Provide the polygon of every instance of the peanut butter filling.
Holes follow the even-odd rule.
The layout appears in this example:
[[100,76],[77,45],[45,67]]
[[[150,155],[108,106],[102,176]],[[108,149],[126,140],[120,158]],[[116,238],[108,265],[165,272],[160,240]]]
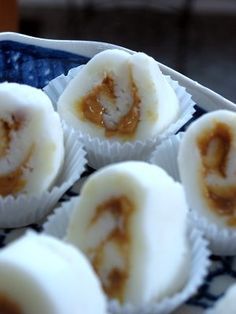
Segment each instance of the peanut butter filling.
[[112,105],[116,106],[117,97],[115,93],[115,85],[114,80],[108,75],[103,79],[102,83],[96,86],[85,96],[78,102],[76,104],[76,114],[82,119],[90,122],[105,129],[105,136],[109,138],[109,137],[118,136],[125,139],[133,138],[135,134],[140,118],[140,99],[138,93],[137,88],[134,83],[131,77],[131,89],[132,103],[129,110],[119,121],[115,126],[108,126],[104,118],[104,114],[106,113],[106,109],[103,106],[101,100],[102,97],[106,98]]
[[202,175],[201,186],[206,200],[210,208],[219,215],[228,216],[228,224],[232,226],[236,226],[236,218],[232,217],[236,214],[236,179],[234,184],[230,183],[224,185],[224,186],[211,183],[211,184],[207,182],[207,177],[212,174],[216,174],[219,178],[227,180],[227,169],[230,150],[232,146],[233,139],[230,128],[229,126],[221,122],[216,122],[213,128],[204,131],[201,136],[197,140],[197,144],[201,155],[202,169],[201,177]]
[[11,195],[15,195],[20,192],[24,189],[27,183],[26,179],[24,177],[23,179],[24,171],[27,167],[30,170],[28,167],[28,164],[33,153],[34,149],[34,145],[32,145],[28,153],[22,163],[13,171],[12,172],[5,175],[1,175],[0,178],[0,195],[3,196]]
[[10,131],[9,124],[6,122],[2,120],[0,120],[0,154],[0,158],[4,157],[7,153],[8,149],[9,150],[11,138],[10,135]]
[[6,156],[8,151],[10,147],[11,139],[11,133],[15,131],[16,132],[20,129],[24,120],[24,119],[23,115],[19,113],[16,113],[11,115],[11,122],[6,121],[2,119],[0,119],[0,158]]
[[92,220],[90,227],[95,224],[100,217],[106,212],[108,212],[113,215],[115,222],[116,222],[114,227],[111,231],[100,244],[96,249],[92,249],[89,253],[93,256],[92,261],[93,266],[98,275],[101,275],[100,270],[103,264],[104,250],[106,245],[112,242],[118,248],[119,252],[122,257],[123,261],[123,265],[122,269],[117,267],[113,267],[110,271],[106,279],[102,282],[103,288],[106,293],[110,298],[114,298],[119,300],[120,302],[124,302],[124,297],[127,278],[128,280],[130,265],[130,261],[129,259],[131,246],[130,223],[131,217],[134,210],[134,206],[130,200],[125,196],[121,196],[119,197],[115,197],[110,199],[97,207],[95,215]]
[[20,305],[3,294],[0,293],[0,313],[3,314],[23,314],[23,310],[22,312]]

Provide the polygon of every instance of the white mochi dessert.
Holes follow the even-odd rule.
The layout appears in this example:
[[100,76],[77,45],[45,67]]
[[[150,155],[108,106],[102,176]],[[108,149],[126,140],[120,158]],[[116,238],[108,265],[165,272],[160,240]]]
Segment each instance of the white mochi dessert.
[[220,227],[232,228],[236,228],[236,113],[224,110],[218,110],[204,115],[191,124],[184,135],[179,150],[178,162],[181,180],[185,189],[187,200],[191,209],[195,211],[201,216],[216,224]]
[[205,314],[235,314],[236,312],[236,284],[233,284],[232,286],[228,288],[224,296],[219,299],[211,310],[210,310]]
[[21,193],[34,194],[38,194],[46,190],[51,187],[62,166],[64,158],[64,153],[63,132],[59,116],[54,110],[50,100],[41,90],[26,85],[22,85],[15,83],[9,83],[5,82],[0,84],[0,180],[0,196],[17,195]]
[[99,137],[103,139],[114,139],[119,141],[146,140],[155,137],[164,131],[171,123],[176,121],[179,113],[179,103],[175,93],[160,70],[157,62],[149,56],[143,53],[135,53],[131,55],[127,52],[117,49],[111,49],[99,53],[92,58],[83,68],[79,70],[75,77],[71,80],[58,100],[58,111],[60,115],[67,123],[75,129],[95,137]]
[[187,217],[187,207],[182,186],[176,182],[159,167],[143,162],[130,161],[106,166],[90,176],[82,188],[81,195],[75,204],[67,232],[66,241],[74,244],[85,253],[90,260],[101,281],[105,292],[110,299],[117,299],[121,304],[130,303],[136,306],[153,302],[157,302],[168,296],[170,296],[182,289],[189,275],[189,251],[186,237]]
[[0,313],[29,314],[76,314],[80,313],[93,314],[106,314],[106,303],[105,298],[96,275],[85,257],[75,248],[52,237],[44,235],[39,235],[33,232],[27,232],[26,234],[0,251]]

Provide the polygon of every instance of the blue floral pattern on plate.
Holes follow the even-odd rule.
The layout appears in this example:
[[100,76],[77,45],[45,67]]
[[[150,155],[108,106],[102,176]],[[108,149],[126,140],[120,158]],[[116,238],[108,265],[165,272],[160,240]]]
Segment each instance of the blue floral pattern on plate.
[[0,41],[0,82],[6,81],[11,82],[16,82],[33,86],[39,88],[41,88],[48,84],[49,81],[63,73],[67,73],[71,68],[86,63],[89,59],[85,57],[62,51],[39,47],[34,45],[29,45],[11,41]]

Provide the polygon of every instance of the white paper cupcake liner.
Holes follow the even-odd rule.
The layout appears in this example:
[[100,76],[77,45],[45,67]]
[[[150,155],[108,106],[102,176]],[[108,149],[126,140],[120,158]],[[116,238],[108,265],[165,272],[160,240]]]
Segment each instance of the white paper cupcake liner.
[[[108,301],[108,307],[109,313],[114,314],[166,314],[171,312],[190,298],[198,289],[203,282],[211,262],[209,260],[210,252],[208,249],[208,242],[203,237],[201,231],[191,227],[188,232],[189,246],[190,246],[191,262],[189,273],[189,278],[186,284],[182,290],[171,297],[169,297],[159,302],[146,305],[138,308],[130,304],[122,306],[116,301]],[[43,226],[43,232],[63,240],[72,214],[75,202],[79,202],[77,197],[67,202],[63,203],[61,207],[57,208],[53,214],[49,216],[46,222]]]
[[68,73],[67,75],[63,75],[63,74],[55,78],[48,83],[43,89],[44,91],[50,98],[55,110],[57,110],[57,102],[60,96],[70,81],[76,74],[84,65],[82,65],[71,69]]
[[152,154],[150,158],[150,162],[159,166],[165,170],[169,175],[175,179],[175,180],[180,182],[180,178],[177,160],[177,158],[179,147],[180,142],[183,135],[183,132],[181,132],[176,135],[171,136],[160,144],[155,150]]
[[198,228],[204,233],[206,238],[209,240],[210,246],[211,251],[216,255],[227,256],[235,256],[236,254],[236,230],[230,230],[225,228],[221,228],[215,224],[214,223],[210,223],[206,218],[202,217],[199,216],[196,212],[192,212],[191,214],[191,218],[194,225]]
[[[193,225],[202,231],[208,240],[210,244],[210,249],[214,254],[219,255],[236,255],[236,230],[229,229],[221,227],[210,221],[206,218],[202,216],[197,212],[191,209],[190,215]],[[156,147],[156,150],[151,154],[150,162],[159,166],[166,170],[167,173],[172,176],[175,180],[180,181],[180,177],[178,167],[177,159],[180,142],[183,135],[183,133],[179,133],[178,135],[174,135],[169,138],[163,142],[160,146]]]
[[138,141],[121,143],[117,141],[107,140],[102,140],[98,138],[93,138],[87,134],[77,133],[80,140],[83,141],[87,154],[88,164],[94,169],[98,169],[106,165],[118,162],[130,160],[134,160],[147,161],[149,158],[151,153],[154,149],[158,142],[159,141],[155,139],[151,139],[144,142],[142,141]]
[[[173,123],[161,134],[155,138],[144,141],[137,141],[121,143],[121,142],[114,140],[104,140],[99,138],[95,138],[81,132],[77,132],[78,136],[84,143],[87,154],[88,164],[95,169],[97,169],[108,164],[121,161],[130,160],[140,160],[147,161],[150,157],[151,152],[154,150],[155,146],[161,142],[165,138],[172,134],[176,133],[179,129],[191,119],[193,114],[195,111],[194,106],[195,104],[190,95],[185,88],[179,85],[177,81],[172,80],[169,76],[166,76],[167,80],[174,90],[178,98],[180,105],[180,113],[177,121]],[[67,76],[63,75],[60,76],[51,81],[44,89],[44,90],[50,98],[56,109],[58,100],[68,83],[77,73],[82,68],[80,67],[74,68],[70,70]]]
[[64,127],[65,160],[61,171],[52,188],[36,196],[27,196],[26,194],[22,194],[16,197],[10,196],[4,197],[0,197],[0,228],[15,228],[25,226],[34,223],[38,223],[48,215],[61,197],[79,178],[85,168],[86,161],[85,154],[86,154],[82,144],[78,139],[74,131]]

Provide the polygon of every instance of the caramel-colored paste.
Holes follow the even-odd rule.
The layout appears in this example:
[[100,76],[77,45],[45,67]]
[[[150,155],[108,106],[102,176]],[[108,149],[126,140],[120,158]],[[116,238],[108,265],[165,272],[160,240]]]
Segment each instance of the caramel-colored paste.
[[15,170],[10,173],[3,175],[0,176],[0,195],[3,196],[11,195],[15,195],[20,192],[24,189],[27,183],[26,179],[24,177],[23,179],[24,171],[27,167],[34,150],[34,145],[32,145],[28,153],[23,161]]
[[23,313],[20,306],[17,303],[10,299],[6,296],[5,295],[0,293],[0,313],[3,314],[23,314]]
[[236,179],[234,184],[221,185],[207,183],[207,177],[211,174],[216,174],[223,179],[227,180],[227,170],[229,154],[232,144],[233,138],[229,126],[221,122],[216,122],[214,127],[201,133],[203,134],[197,139],[197,144],[201,155],[202,163],[202,177],[203,179],[201,183],[204,195],[210,208],[219,215],[228,216],[228,224],[236,226],[236,222],[234,217],[230,217],[236,215]]
[[10,142],[10,131],[8,123],[2,120],[0,120],[0,158],[4,157],[6,155],[9,148]]
[[123,257],[124,267],[121,269],[114,267],[109,273],[106,279],[102,282],[104,290],[109,297],[117,299],[121,302],[125,301],[124,300],[124,296],[125,292],[126,284],[129,274],[130,263],[129,259],[131,246],[130,223],[131,217],[134,210],[134,206],[130,200],[125,196],[121,196],[119,197],[115,197],[110,199],[97,207],[95,215],[91,221],[90,228],[94,223],[95,225],[97,221],[106,211],[113,215],[116,224],[112,231],[109,233],[99,246],[89,252],[93,256],[92,261],[93,266],[98,275],[100,275],[100,268],[102,268],[103,262],[103,258],[105,246],[109,243],[113,242],[119,250],[120,255]]
[[118,136],[125,139],[129,139],[134,137],[138,124],[140,120],[140,100],[137,89],[132,79],[131,80],[131,87],[132,103],[129,110],[127,114],[123,116],[117,124],[113,127],[107,125],[105,121],[103,116],[106,112],[106,110],[103,106],[101,102],[102,96],[109,100],[112,105],[116,106],[116,102],[115,85],[114,80],[108,75],[103,79],[102,83],[96,86],[85,96],[78,102],[76,104],[76,112],[80,117],[81,119],[86,120],[101,127],[105,128],[105,136],[108,137]]
[[[0,175],[0,196],[14,195],[22,191],[26,185],[26,180],[22,177],[25,168],[26,168],[29,161],[32,155],[33,151],[33,145],[29,151],[22,163],[12,172],[4,175]],[[9,152],[11,141],[11,136],[12,132],[16,132],[20,130],[25,120],[25,113],[17,112],[11,115],[11,121],[0,120],[0,134],[1,138],[0,143],[0,158],[4,158]]]
[[10,147],[11,139],[11,133],[14,131],[18,131],[21,127],[24,120],[22,115],[18,114],[12,114],[11,118],[12,121],[10,122],[0,119],[0,158],[5,156],[7,153]]

